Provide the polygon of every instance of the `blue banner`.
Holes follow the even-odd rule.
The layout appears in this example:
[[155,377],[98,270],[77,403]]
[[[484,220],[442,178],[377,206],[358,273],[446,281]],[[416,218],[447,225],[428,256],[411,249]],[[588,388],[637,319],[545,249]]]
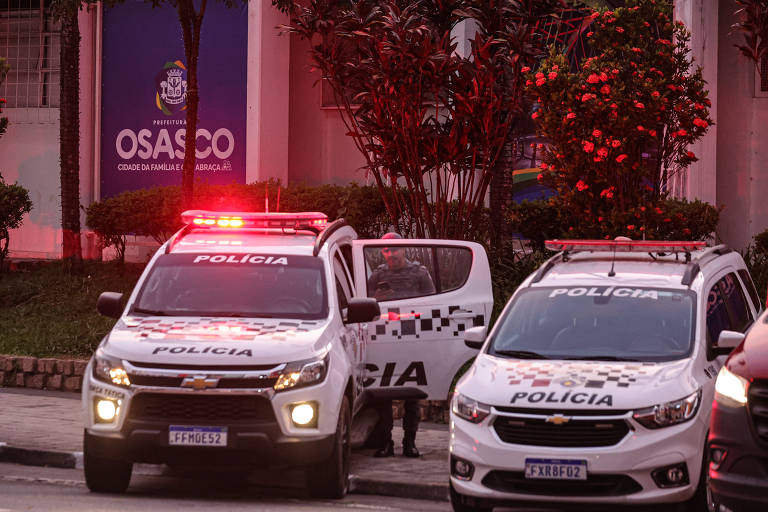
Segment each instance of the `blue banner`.
[[[101,198],[107,198],[126,191],[162,185],[180,185],[186,125],[187,66],[177,9],[167,5],[157,9],[142,1],[128,0],[124,3],[104,8],[103,29],[101,140]],[[245,165],[246,143],[247,43],[248,29],[247,2],[230,9],[218,2],[209,2],[202,23],[198,64],[199,100],[195,180],[212,184],[245,183]]]

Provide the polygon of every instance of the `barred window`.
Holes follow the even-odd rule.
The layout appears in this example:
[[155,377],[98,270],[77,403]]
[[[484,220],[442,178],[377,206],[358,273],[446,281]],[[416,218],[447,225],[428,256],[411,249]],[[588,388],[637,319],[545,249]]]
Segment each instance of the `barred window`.
[[0,88],[0,96],[6,99],[8,108],[50,109],[59,107],[60,70],[60,28],[58,23],[53,21],[50,12],[50,0],[0,0],[0,56],[5,57],[10,68],[5,80]]

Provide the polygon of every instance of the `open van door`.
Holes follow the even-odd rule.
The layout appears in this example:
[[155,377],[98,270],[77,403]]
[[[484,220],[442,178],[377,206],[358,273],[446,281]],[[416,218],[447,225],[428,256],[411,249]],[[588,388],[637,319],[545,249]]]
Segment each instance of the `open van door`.
[[395,399],[412,398],[446,399],[452,379],[462,365],[478,352],[464,345],[464,331],[469,328],[488,325],[493,304],[489,265],[484,249],[480,244],[464,241],[424,239],[389,239],[385,240],[357,240],[353,242],[355,285],[359,296],[375,297],[380,302],[381,318],[368,324],[369,334],[364,385],[369,396]]

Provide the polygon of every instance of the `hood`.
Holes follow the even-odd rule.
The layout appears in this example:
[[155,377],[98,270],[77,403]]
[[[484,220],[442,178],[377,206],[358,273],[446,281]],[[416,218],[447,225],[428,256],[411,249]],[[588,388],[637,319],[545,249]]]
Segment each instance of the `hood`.
[[130,361],[173,364],[216,365],[235,365],[276,364],[301,360],[310,358],[328,342],[328,320],[314,321],[279,319],[248,319],[181,317],[123,317],[116,323],[103,347],[109,355]]
[[479,357],[466,377],[458,387],[459,391],[471,398],[490,405],[522,408],[563,409],[609,409],[628,410],[646,407],[684,397],[698,389],[698,385],[691,376],[690,365],[692,361],[686,360],[663,363],[638,363],[574,361],[551,361],[503,359],[484,354]]

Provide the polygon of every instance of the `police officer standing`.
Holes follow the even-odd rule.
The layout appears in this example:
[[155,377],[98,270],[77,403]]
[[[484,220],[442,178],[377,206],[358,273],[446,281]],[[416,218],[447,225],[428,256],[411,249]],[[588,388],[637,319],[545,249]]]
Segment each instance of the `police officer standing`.
[[[435,288],[428,270],[417,262],[409,261],[406,257],[404,246],[384,247],[381,252],[386,262],[379,266],[371,275],[368,281],[368,289],[376,299],[381,301],[435,294]],[[403,446],[403,455],[407,457],[419,457],[419,452],[415,445],[415,439],[420,417],[420,409],[417,399],[405,400],[403,422],[404,437],[402,442]],[[383,431],[382,442],[379,448],[375,453],[374,457],[388,457],[394,455],[394,444],[392,438],[393,419],[391,401],[385,400],[376,405]],[[391,232],[384,235],[381,239],[402,239],[399,234]]]

